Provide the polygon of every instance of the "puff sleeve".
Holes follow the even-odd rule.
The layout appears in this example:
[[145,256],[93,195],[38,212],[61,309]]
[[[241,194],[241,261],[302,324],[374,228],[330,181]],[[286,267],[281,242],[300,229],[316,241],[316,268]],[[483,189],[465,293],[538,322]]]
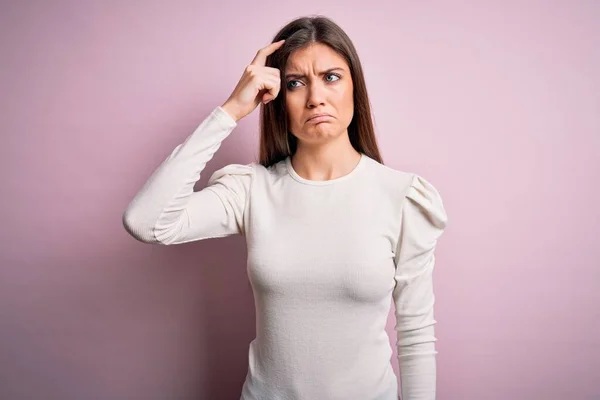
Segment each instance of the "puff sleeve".
[[231,164],[214,172],[210,178],[206,187],[199,191],[194,192],[194,186],[208,162],[219,148],[222,142],[238,124],[224,109],[219,106],[213,110],[184,142],[178,145],[164,161],[160,164],[131,201],[123,214],[122,221],[125,228],[133,237],[142,242],[168,245],[244,233],[244,218],[250,190],[255,172],[255,164]]
[[393,297],[395,306],[398,359],[400,375],[402,400],[434,400],[436,395],[436,358],[434,324],[434,304],[435,300],[432,277],[435,263],[434,251],[438,240],[447,225],[447,217],[440,195],[433,185],[418,175],[414,176],[404,199],[401,216],[401,230],[394,258],[396,267]]

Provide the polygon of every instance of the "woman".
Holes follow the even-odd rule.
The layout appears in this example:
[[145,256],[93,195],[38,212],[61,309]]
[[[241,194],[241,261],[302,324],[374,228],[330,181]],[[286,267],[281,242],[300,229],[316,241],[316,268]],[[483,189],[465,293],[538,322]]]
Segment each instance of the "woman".
[[[398,354],[403,400],[435,399],[436,373],[432,278],[435,243],[445,228],[447,219],[439,192],[427,181],[417,174],[394,170],[382,164],[376,142],[365,83],[359,59],[350,38],[332,21],[323,17],[305,17],[286,24],[269,45],[258,51],[226,102],[215,108],[189,137],[174,149],[148,180],[123,213],[124,226],[132,236],[144,242],[168,245],[238,234],[245,235],[248,251],[247,271],[254,293],[257,316],[257,333],[249,348],[249,366],[241,399],[364,400],[397,400],[398,382],[390,362],[392,351],[385,328],[392,298],[395,305]],[[260,104],[260,162],[245,165],[231,164],[215,172],[201,191],[192,191],[208,161],[241,120]]]

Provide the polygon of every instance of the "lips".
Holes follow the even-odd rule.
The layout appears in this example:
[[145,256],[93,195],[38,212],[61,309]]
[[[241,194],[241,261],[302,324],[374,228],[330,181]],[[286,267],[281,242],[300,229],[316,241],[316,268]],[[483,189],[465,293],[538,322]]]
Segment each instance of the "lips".
[[329,114],[325,113],[318,113],[320,114],[315,114],[308,118],[310,119],[306,120],[309,121],[315,118],[324,116],[327,117],[333,117]]

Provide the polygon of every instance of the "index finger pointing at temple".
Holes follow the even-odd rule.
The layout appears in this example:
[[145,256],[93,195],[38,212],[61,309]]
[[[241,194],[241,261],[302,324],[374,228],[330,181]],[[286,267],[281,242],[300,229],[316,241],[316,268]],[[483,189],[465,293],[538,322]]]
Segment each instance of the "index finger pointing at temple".
[[285,41],[285,39],[275,42],[274,42],[263,48],[259,50],[254,58],[250,64],[260,66],[265,66],[267,56],[275,52]]

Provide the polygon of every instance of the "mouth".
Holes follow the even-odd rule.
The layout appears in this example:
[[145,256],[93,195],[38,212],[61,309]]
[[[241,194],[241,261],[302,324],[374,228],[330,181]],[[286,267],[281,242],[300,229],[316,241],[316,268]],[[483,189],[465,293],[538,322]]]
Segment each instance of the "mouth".
[[306,121],[309,122],[314,123],[326,121],[333,118],[331,115],[327,114],[319,114],[311,117]]

